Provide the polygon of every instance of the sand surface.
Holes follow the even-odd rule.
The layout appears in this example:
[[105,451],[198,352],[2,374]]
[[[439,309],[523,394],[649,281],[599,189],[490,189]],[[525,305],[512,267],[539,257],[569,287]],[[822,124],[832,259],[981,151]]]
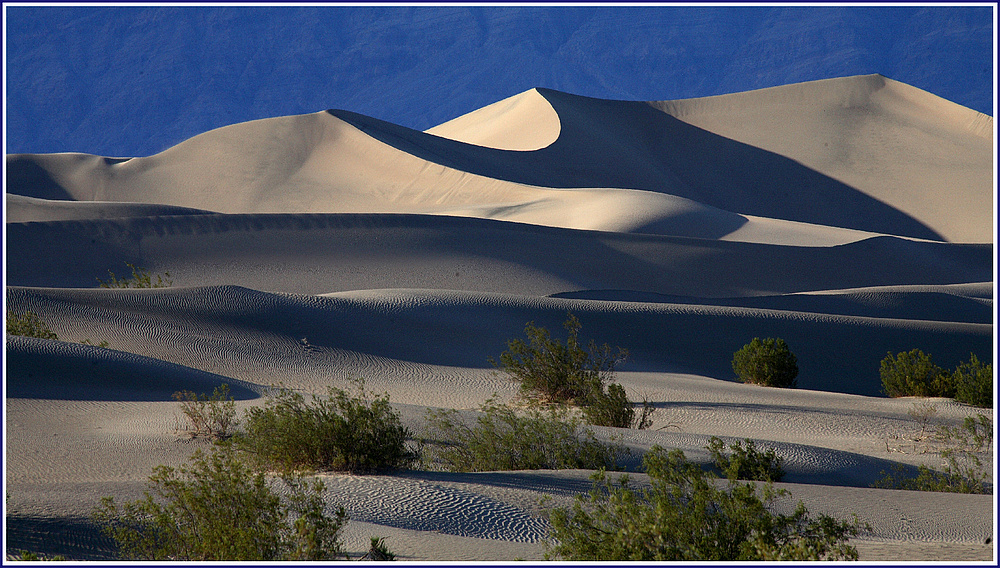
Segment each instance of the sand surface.
[[[883,398],[878,363],[888,353],[920,348],[948,368],[974,354],[992,361],[994,340],[994,119],[874,74],[701,99],[651,102],[605,101],[536,88],[420,133],[343,110],[268,119],[208,131],[152,157],[113,158],[75,153],[6,156],[6,309],[37,312],[61,340],[7,337],[5,353],[6,553],[25,549],[87,560],[109,559],[110,548],[87,518],[102,496],[139,497],[153,466],[181,464],[207,441],[186,438],[173,392],[231,385],[239,410],[262,404],[271,384],[317,394],[361,376],[373,390],[387,392],[406,425],[420,434],[428,408],[473,412],[492,394],[510,401],[517,387],[489,364],[530,321],[558,332],[568,311],[580,318],[583,336],[630,349],[616,377],[632,399],[647,398],[658,408],[651,430],[594,429],[603,440],[616,437],[633,450],[631,469],[652,445],[683,449],[690,459],[708,464],[707,440],[752,438],[785,458],[787,507],[802,499],[811,512],[858,518],[872,527],[855,540],[863,560],[995,560],[995,498],[870,488],[892,467],[940,466],[940,457],[908,442],[922,430],[913,410],[932,405],[935,424],[956,425],[982,411],[947,399]],[[344,533],[349,551],[363,552],[370,536],[382,536],[402,560],[540,560],[546,551],[546,508],[567,505],[590,487],[589,470],[462,473],[414,470],[385,476],[324,475],[329,506],[344,504],[352,518]],[[731,354],[754,337],[783,337],[799,360],[798,389],[772,389],[735,382]],[[128,275],[127,262],[170,277],[169,289],[100,289],[98,279]]]

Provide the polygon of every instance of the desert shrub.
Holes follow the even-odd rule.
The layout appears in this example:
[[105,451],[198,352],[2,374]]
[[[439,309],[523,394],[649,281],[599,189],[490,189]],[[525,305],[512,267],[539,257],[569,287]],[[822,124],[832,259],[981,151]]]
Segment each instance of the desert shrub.
[[626,428],[647,429],[652,425],[652,416],[655,410],[651,403],[644,399],[639,408],[628,399],[624,389],[621,385],[612,383],[605,388],[597,389],[590,392],[585,399],[581,409],[584,417],[588,423],[599,426]]
[[968,362],[962,362],[950,376],[955,390],[954,397],[957,401],[984,408],[994,408],[994,389],[992,364],[982,364],[975,354],[971,354]]
[[283,476],[289,496],[285,501],[269,487],[263,473],[254,471],[237,459],[231,450],[219,450],[207,455],[199,451],[191,458],[191,465],[177,469],[159,465],[150,476],[145,498],[118,506],[112,497],[105,497],[94,515],[103,532],[117,543],[121,555],[126,559],[147,560],[222,560],[226,561],[263,560],[328,560],[343,556],[338,534],[348,518],[341,507],[333,516],[327,515],[322,497],[323,485],[318,479],[310,483],[300,476]]
[[796,388],[796,378],[798,374],[797,360],[784,340],[780,338],[766,338],[762,340],[756,337],[750,342],[734,353],[732,365],[734,371],[741,382],[762,385],[771,387]]
[[992,483],[992,464],[984,461],[984,453],[992,447],[993,437],[993,424],[990,418],[981,414],[974,417],[966,417],[961,426],[956,428],[945,425],[936,428],[933,438],[933,450],[939,454],[943,461],[941,469],[933,469],[923,465],[919,465],[916,477],[907,475],[902,467],[895,468],[894,473],[883,473],[885,477],[871,486],[880,488],[979,494],[990,494]]
[[417,456],[405,447],[410,431],[401,424],[399,414],[390,407],[388,395],[373,396],[358,382],[356,395],[331,387],[327,398],[314,396],[309,404],[301,394],[283,388],[261,408],[252,408],[246,413],[244,431],[231,438],[237,448],[247,451],[260,465],[285,470],[304,469],[365,473],[407,467]]
[[186,430],[192,437],[204,436],[216,439],[226,439],[233,435],[237,423],[234,399],[230,394],[228,385],[223,384],[213,390],[212,396],[208,396],[203,393],[199,395],[187,390],[175,392],[173,396],[180,404],[183,412],[188,420],[188,426]]
[[908,352],[901,352],[894,356],[890,353],[881,361],[880,374],[884,393],[891,397],[915,396],[926,397],[952,397],[955,393],[954,387],[947,372],[932,362],[930,356],[918,349],[914,349]]
[[592,340],[585,350],[579,338],[580,321],[570,313],[563,325],[567,331],[566,343],[552,338],[548,329],[535,326],[533,322],[526,324],[525,333],[529,340],[515,339],[508,342],[508,350],[501,354],[499,363],[491,359],[492,363],[519,383],[521,395],[530,400],[544,404],[569,404],[581,407],[588,422],[594,425],[627,428],[647,428],[651,423],[652,405],[647,401],[642,402],[642,410],[637,417],[634,404],[629,401],[620,385],[611,384],[615,367],[627,358],[628,351],[620,347],[614,350],[607,344],[599,346]]
[[370,537],[370,547],[368,552],[357,560],[386,561],[391,561],[396,560],[395,554],[390,551],[385,544],[384,538],[376,537]]
[[847,544],[849,537],[858,534],[858,522],[850,523],[824,515],[812,519],[801,501],[791,515],[772,513],[775,500],[788,494],[768,483],[759,488],[755,483],[729,480],[724,487],[719,487],[714,477],[686,459],[679,449],[668,452],[657,446],[645,455],[643,462],[651,484],[649,488],[634,488],[625,474],[614,485],[603,471],[594,475],[595,484],[589,494],[578,497],[572,509],[558,508],[550,510],[551,533],[550,554],[557,558],[574,561],[717,561],[858,559],[857,549]]
[[27,311],[20,314],[8,310],[6,313],[6,334],[13,335],[37,338],[58,340],[57,335],[40,319],[38,315],[31,311]]
[[712,436],[707,447],[715,465],[724,475],[727,479],[735,480],[780,481],[785,472],[782,467],[783,459],[777,455],[772,447],[763,452],[757,449],[753,440],[749,439],[729,445],[729,452],[725,452],[725,445],[720,438]]
[[27,562],[49,561],[60,562],[67,560],[63,555],[56,555],[49,557],[34,552],[22,550],[17,556],[16,560]]
[[439,460],[451,471],[489,471],[535,469],[565,469],[569,468],[592,469],[602,468],[617,469],[619,461],[629,454],[627,447],[599,442],[590,429],[582,428],[579,420],[570,416],[564,408],[552,407],[542,410],[535,407],[519,414],[509,406],[498,404],[492,398],[481,406],[482,413],[473,426],[467,425],[455,410],[430,410],[427,414],[428,428],[425,452],[433,459]]
[[156,275],[156,280],[153,281],[152,276],[146,269],[138,268],[134,265],[126,262],[132,273],[131,277],[125,277],[120,279],[110,270],[108,270],[110,279],[107,281],[97,278],[101,288],[162,288],[171,286],[173,282],[169,279],[170,275],[168,271],[160,275]]
[[103,348],[109,348],[109,343],[105,340],[101,340],[99,343],[95,344],[88,338],[82,339],[80,343],[85,345],[96,346]]

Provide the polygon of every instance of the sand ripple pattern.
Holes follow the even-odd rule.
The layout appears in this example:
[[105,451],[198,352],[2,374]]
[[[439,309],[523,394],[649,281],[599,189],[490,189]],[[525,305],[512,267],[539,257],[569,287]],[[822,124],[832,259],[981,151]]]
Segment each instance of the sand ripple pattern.
[[518,542],[537,542],[546,535],[547,522],[509,504],[474,493],[423,481],[381,477],[353,476],[332,476],[324,479],[328,489],[328,500],[342,503],[353,520],[412,530],[433,531],[460,536]]

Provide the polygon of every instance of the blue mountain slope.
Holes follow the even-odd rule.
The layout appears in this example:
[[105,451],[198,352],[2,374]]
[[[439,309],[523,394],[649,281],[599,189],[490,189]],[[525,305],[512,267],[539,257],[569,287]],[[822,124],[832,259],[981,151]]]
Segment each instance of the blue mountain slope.
[[879,73],[985,113],[993,113],[992,13],[989,7],[499,7],[119,7],[7,6],[5,23],[7,153],[83,152],[109,156],[148,156],[212,128],[255,119],[340,108],[422,130],[506,97],[538,86],[590,97],[629,100],[660,100],[699,97],[831,77]]

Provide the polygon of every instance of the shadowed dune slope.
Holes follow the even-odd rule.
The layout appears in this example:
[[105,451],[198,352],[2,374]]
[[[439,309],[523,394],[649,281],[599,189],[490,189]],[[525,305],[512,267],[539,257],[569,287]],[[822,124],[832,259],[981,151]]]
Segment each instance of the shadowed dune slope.
[[7,303],[14,310],[32,310],[51,323],[61,338],[97,333],[114,347],[217,373],[252,381],[266,380],[239,366],[239,357],[262,364],[282,360],[307,346],[423,364],[459,367],[488,367],[488,358],[500,355],[509,338],[519,336],[527,320],[557,331],[569,310],[586,323],[586,335],[630,348],[632,369],[692,373],[724,379],[733,377],[729,364],[733,352],[754,335],[784,337],[793,348],[803,371],[799,379],[801,388],[870,395],[879,395],[878,363],[888,351],[897,352],[918,345],[934,354],[939,363],[953,366],[974,351],[986,359],[991,350],[991,325],[829,315],[805,312],[732,307],[590,301],[446,291],[391,291],[349,292],[321,297],[275,294],[234,287],[216,287],[152,291],[73,290],[10,288]]
[[909,286],[889,286],[848,290],[833,290],[820,293],[796,293],[779,295],[732,298],[704,298],[615,290],[586,290],[553,294],[558,298],[660,303],[699,304],[718,306],[734,306],[868,317],[880,317],[990,324],[993,320],[992,283],[983,283],[976,285]]
[[208,211],[173,206],[139,203],[117,203],[44,199],[29,197],[8,193],[5,197],[5,214],[7,223],[42,221],[51,221],[119,218],[212,213]]
[[8,224],[8,241],[17,254],[8,256],[8,284],[17,286],[92,287],[111,270],[119,272],[127,261],[155,272],[169,272],[178,286],[239,283],[255,289],[313,294],[355,289],[394,288],[437,288],[544,295],[587,289],[615,289],[701,297],[728,297],[906,284],[954,284],[992,281],[992,246],[962,245],[879,237],[835,247],[797,247],[660,236],[581,231],[476,219],[413,215],[187,215],[117,220]]
[[[257,397],[260,388],[221,376],[159,360],[119,351],[94,346],[44,339],[8,336],[5,347],[7,369],[6,380],[6,396],[12,398],[88,400],[168,401],[176,391],[209,392],[222,383],[229,383],[231,395],[238,400]],[[101,323],[99,318],[91,323],[97,333]]]

